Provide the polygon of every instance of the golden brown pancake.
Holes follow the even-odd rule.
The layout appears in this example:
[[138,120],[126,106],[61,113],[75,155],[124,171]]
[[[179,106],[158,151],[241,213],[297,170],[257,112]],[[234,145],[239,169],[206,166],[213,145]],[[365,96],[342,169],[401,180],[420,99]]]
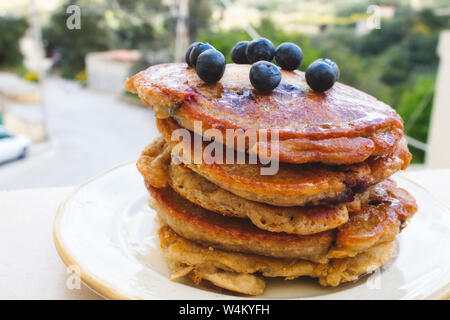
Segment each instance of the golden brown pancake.
[[283,233],[274,233],[258,229],[248,220],[226,217],[212,212],[202,208],[186,200],[180,196],[169,187],[158,189],[146,184],[151,196],[150,205],[158,214],[162,221],[166,223],[176,232],[187,239],[196,241],[227,250],[259,254],[276,257],[291,258],[302,258],[314,261],[323,261],[334,238],[333,232],[325,232],[309,236],[292,235]]
[[[371,194],[369,203],[358,212],[350,214],[349,222],[339,227],[336,236],[335,244],[328,254],[328,258],[344,258],[350,255],[351,256],[381,242],[389,241],[393,241],[398,233],[405,227],[410,218],[414,215],[418,208],[415,199],[404,189],[397,187],[392,180],[387,180],[382,187],[375,186],[374,190]],[[389,187],[385,184],[391,184]]]
[[167,174],[168,166],[171,161],[171,148],[162,137],[157,137],[142,151],[141,155],[136,164],[139,171],[144,177],[146,181],[155,187],[165,187],[167,184]]
[[[372,157],[361,163],[342,166],[327,166],[320,164],[308,164],[300,165],[284,163],[279,163],[279,169],[277,175],[261,175],[262,164],[222,164],[214,163],[210,164],[203,162],[198,164],[187,161],[182,154],[180,158],[189,168],[220,187],[236,195],[252,201],[261,202],[277,206],[297,206],[326,204],[332,202],[345,202],[353,199],[355,193],[361,193],[369,187],[387,178],[399,170],[404,169],[409,165],[411,155],[408,149],[406,140],[402,139],[397,145],[393,153],[388,155]],[[157,120],[157,125],[159,130],[168,143],[174,147],[179,143],[171,139],[173,131],[180,128],[173,119]]]
[[342,225],[348,221],[349,211],[357,211],[361,208],[361,203],[367,203],[370,195],[370,190],[358,195],[353,202],[331,205],[308,207],[281,207],[273,206],[248,200],[237,196],[232,193],[220,188],[206,179],[184,166],[171,164],[168,168],[168,183],[176,192],[186,199],[208,210],[225,215],[240,218],[248,218],[257,228],[275,232],[282,232],[305,235],[317,233],[333,229]]
[[350,212],[360,211],[361,203],[365,204],[369,199],[372,188],[361,194],[356,195],[354,201],[340,204],[314,207],[278,207],[252,201],[237,196],[219,187],[182,165],[170,164],[170,151],[166,146],[164,139],[158,138],[145,149],[142,156],[138,162],[138,167],[146,178],[146,182],[157,188],[164,187],[168,184],[179,194],[188,200],[206,209],[229,216],[240,218],[249,218],[258,228],[274,232],[282,232],[306,235],[333,229],[347,222]]
[[[221,131],[225,140],[227,129],[241,129],[245,132],[262,129],[279,131],[280,161],[295,163],[319,162],[331,165],[351,164],[361,162],[371,156],[382,155],[392,152],[402,136],[403,126],[401,118],[392,108],[373,97],[358,90],[337,82],[331,89],[323,93],[316,92],[309,88],[304,78],[304,73],[297,71],[282,71],[282,82],[269,94],[258,93],[250,84],[249,75],[250,65],[227,64],[223,78],[215,84],[206,84],[197,76],[195,70],[182,62],[152,66],[127,80],[124,87],[129,91],[138,94],[144,103],[155,110],[156,117],[164,119],[172,115],[182,127],[194,131],[194,121],[202,121],[202,135],[208,129],[217,129]],[[247,145],[251,152],[259,152],[265,143],[259,138],[259,145]],[[230,146],[234,145],[235,138],[224,142]],[[270,134],[267,147],[271,148]]]
[[362,207],[360,212],[352,214],[348,222],[336,230],[323,232],[307,236],[271,232],[259,229],[246,219],[240,219],[223,216],[207,210],[184,199],[169,187],[156,189],[147,182],[146,186],[151,195],[150,205],[156,210],[160,218],[178,234],[187,239],[217,248],[238,252],[255,254],[279,258],[295,258],[324,263],[330,258],[341,258],[353,256],[379,243],[393,241],[403,225],[415,212],[417,208],[414,199],[405,191],[395,187],[393,182],[387,190],[379,190],[376,200]]
[[270,258],[258,255],[230,252],[206,247],[185,239],[178,235],[167,226],[163,226],[159,231],[161,247],[173,271],[172,280],[188,275],[196,284],[203,280],[207,280],[219,287],[233,291],[250,295],[261,295],[265,288],[265,282],[262,277],[254,274],[259,274],[265,277],[284,277],[287,281],[303,276],[318,278],[321,286],[336,286],[342,283],[357,280],[361,275],[372,272],[387,262],[392,256],[394,252],[394,244],[390,242],[381,243],[351,258],[339,259],[334,259],[322,264],[303,260]]

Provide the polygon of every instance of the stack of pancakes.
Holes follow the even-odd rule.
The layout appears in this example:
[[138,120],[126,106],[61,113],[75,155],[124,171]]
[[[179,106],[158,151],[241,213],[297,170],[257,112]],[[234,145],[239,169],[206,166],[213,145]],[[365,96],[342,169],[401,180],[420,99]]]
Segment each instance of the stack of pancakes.
[[[334,286],[353,280],[384,265],[393,255],[395,238],[418,208],[415,201],[408,192],[398,187],[389,177],[408,166],[411,158],[403,133],[403,121],[393,109],[369,95],[339,83],[324,93],[313,92],[306,84],[303,73],[283,71],[281,84],[271,94],[261,94],[253,89],[248,79],[250,65],[227,65],[223,78],[217,84],[205,84],[187,64],[175,63],[153,66],[128,79],[124,87],[131,92],[137,93],[144,103],[155,111],[157,127],[162,135],[146,147],[137,163],[151,197],[150,204],[157,212],[162,223],[159,234],[163,251],[173,271],[173,279],[188,275],[196,284],[204,278],[219,287],[251,295],[261,294],[265,287],[264,277],[283,277],[290,280],[304,275],[317,278],[322,286]],[[223,147],[224,155],[231,149],[235,160],[243,153],[247,161],[241,164],[205,161],[204,154],[211,145]],[[243,147],[237,148],[237,138],[252,130],[263,132],[277,132],[278,137],[258,135],[255,144],[246,139]],[[261,169],[269,166],[261,159],[275,159],[279,159],[277,174],[263,176]],[[179,129],[183,129],[191,140],[180,139]],[[259,155],[259,161],[251,163],[249,155]],[[231,129],[239,134],[230,137],[225,133]],[[199,147],[200,159],[193,156]]]

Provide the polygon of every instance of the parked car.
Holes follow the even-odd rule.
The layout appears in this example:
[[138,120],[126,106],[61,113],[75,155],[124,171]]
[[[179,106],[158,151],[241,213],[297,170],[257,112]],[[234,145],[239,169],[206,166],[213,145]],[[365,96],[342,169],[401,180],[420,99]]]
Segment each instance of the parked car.
[[19,159],[25,157],[29,146],[31,143],[30,139],[24,135],[17,135],[15,136],[8,132],[4,127],[0,125],[0,164],[11,161]]

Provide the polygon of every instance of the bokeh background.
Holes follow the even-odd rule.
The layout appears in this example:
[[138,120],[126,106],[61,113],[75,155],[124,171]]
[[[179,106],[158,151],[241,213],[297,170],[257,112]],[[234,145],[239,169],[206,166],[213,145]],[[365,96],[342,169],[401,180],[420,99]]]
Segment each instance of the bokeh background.
[[[305,53],[301,71],[318,57],[327,57],[337,62],[341,71],[340,81],[367,92],[395,108],[403,118],[416,168],[439,162],[450,147],[450,130],[441,124],[448,113],[436,110],[450,109],[446,87],[450,90],[450,77],[446,76],[450,59],[450,7],[449,0],[394,0],[376,1],[354,0],[317,1],[309,0],[107,0],[49,1],[14,0],[0,2],[0,124],[14,135],[26,135],[32,142],[25,157],[0,165],[0,185],[1,189],[75,185],[97,173],[123,161],[134,159],[156,133],[152,113],[143,107],[137,98],[123,90],[123,81],[135,72],[154,64],[179,60],[183,58],[186,47],[193,41],[207,41],[223,53],[229,62],[229,52],[236,42],[260,36],[268,38],[276,45],[288,41],[298,44]],[[68,20],[75,11],[67,10],[73,4],[80,9],[80,29],[68,27]],[[434,139],[440,143],[430,150],[430,133],[435,121],[441,122]],[[440,88],[441,96],[436,103],[436,88]],[[447,55],[447,67],[444,71],[443,55]]]

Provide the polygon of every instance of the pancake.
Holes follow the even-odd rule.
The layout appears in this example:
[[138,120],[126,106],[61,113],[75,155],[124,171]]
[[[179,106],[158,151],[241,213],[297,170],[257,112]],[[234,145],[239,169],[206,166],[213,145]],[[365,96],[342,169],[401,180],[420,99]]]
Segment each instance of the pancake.
[[361,203],[366,203],[369,199],[371,189],[361,194],[358,194],[352,202],[324,206],[304,207],[281,207],[273,206],[248,200],[237,196],[232,193],[220,188],[206,179],[184,166],[171,164],[168,168],[168,184],[179,194],[186,199],[208,210],[225,215],[240,218],[248,218],[257,228],[275,232],[282,232],[305,235],[317,233],[333,229],[342,225],[348,221],[349,211],[358,211],[361,207]]
[[389,241],[393,241],[398,233],[407,225],[407,223],[416,212],[418,208],[415,199],[404,189],[397,187],[393,181],[385,181],[391,185],[389,187],[385,184],[383,188],[375,187],[370,197],[370,200],[367,205],[363,206],[359,212],[352,213],[347,223],[337,228],[336,238],[333,246],[328,253],[328,258],[332,259],[353,256],[379,243]]
[[275,232],[282,232],[306,235],[333,229],[347,222],[350,211],[359,211],[362,203],[367,203],[372,189],[356,196],[354,201],[340,204],[314,207],[278,207],[252,201],[237,196],[219,187],[182,165],[170,164],[170,151],[165,145],[165,141],[160,137],[144,150],[143,155],[138,162],[138,167],[146,178],[147,183],[157,188],[165,187],[169,184],[176,192],[186,199],[206,209],[229,216],[240,218],[249,218],[257,228]]
[[[249,200],[266,203],[271,205],[288,207],[293,206],[316,205],[350,201],[354,198],[354,194],[363,192],[369,187],[387,178],[399,170],[407,168],[411,159],[411,155],[408,149],[406,140],[402,139],[392,154],[381,156],[372,157],[361,163],[342,166],[327,166],[320,164],[309,164],[299,165],[284,163],[279,163],[279,171],[274,175],[262,175],[261,171],[264,165],[260,164],[228,164],[208,163],[200,161],[196,163],[190,160],[190,154],[174,154],[192,170],[199,174],[220,187],[236,195]],[[187,141],[178,142],[171,139],[172,132],[180,128],[173,119],[157,120],[158,129],[166,140],[174,147]],[[185,146],[184,150],[189,150],[189,146]]]
[[[207,129],[219,129],[224,137],[219,141],[233,147],[236,141],[235,137],[226,138],[226,129],[240,129],[246,132],[261,130],[277,131],[279,138],[274,138],[279,144],[280,161],[294,163],[319,162],[330,165],[359,163],[371,156],[383,155],[392,152],[402,136],[403,126],[401,118],[392,108],[373,97],[358,90],[337,82],[331,89],[323,93],[314,92],[306,83],[303,72],[281,70],[282,78],[280,85],[269,94],[262,94],[253,89],[248,78],[250,65],[227,64],[223,79],[214,84],[207,84],[197,76],[195,70],[182,62],[152,66],[127,80],[125,84],[126,90],[137,94],[146,105],[153,108],[157,118],[165,119],[171,116],[183,127],[194,131],[196,121],[202,121],[201,134],[208,136]],[[270,134],[268,141],[258,138],[257,143],[252,145],[247,143],[246,148],[263,156],[260,151],[266,147],[270,150],[272,139]]]
[[163,188],[155,188],[147,183],[146,186],[151,195],[150,206],[155,209],[162,221],[169,225],[176,233],[187,239],[221,249],[238,252],[255,254],[279,258],[295,258],[324,263],[330,258],[339,256],[341,258],[353,256],[379,243],[392,241],[416,210],[415,200],[405,191],[393,186],[386,190],[379,190],[376,200],[371,201],[368,205],[362,207],[360,212],[352,214],[348,222],[336,230],[328,231],[306,236],[283,233],[277,233],[259,229],[252,224],[249,220],[226,217],[207,210],[184,199],[169,187]]
[[206,210],[186,200],[180,196],[169,187],[158,189],[146,184],[151,196],[150,206],[155,209],[162,221],[166,223],[176,232],[185,238],[207,244],[217,248],[239,252],[244,252],[284,258],[302,258],[314,261],[326,260],[326,255],[334,239],[334,232],[324,232],[309,236],[292,235],[283,233],[274,233],[258,229],[248,220],[226,217]]
[[394,244],[390,242],[381,243],[368,249],[352,258],[338,259],[331,260],[327,263],[321,264],[303,260],[287,259],[278,259],[255,255],[230,252],[206,247],[185,239],[178,235],[167,226],[163,226],[159,231],[161,247],[173,271],[172,280],[188,275],[195,283],[199,283],[203,279],[211,282],[216,286],[240,293],[251,295],[259,295],[263,293],[265,288],[265,282],[261,276],[253,274],[257,273],[265,277],[284,277],[287,281],[303,276],[318,278],[321,286],[336,286],[342,283],[356,280],[362,275],[373,271],[387,263],[394,253]]
[[151,185],[158,188],[167,186],[167,174],[168,166],[171,161],[171,148],[162,137],[158,137],[142,151],[141,156],[138,160],[136,165],[139,171]]

